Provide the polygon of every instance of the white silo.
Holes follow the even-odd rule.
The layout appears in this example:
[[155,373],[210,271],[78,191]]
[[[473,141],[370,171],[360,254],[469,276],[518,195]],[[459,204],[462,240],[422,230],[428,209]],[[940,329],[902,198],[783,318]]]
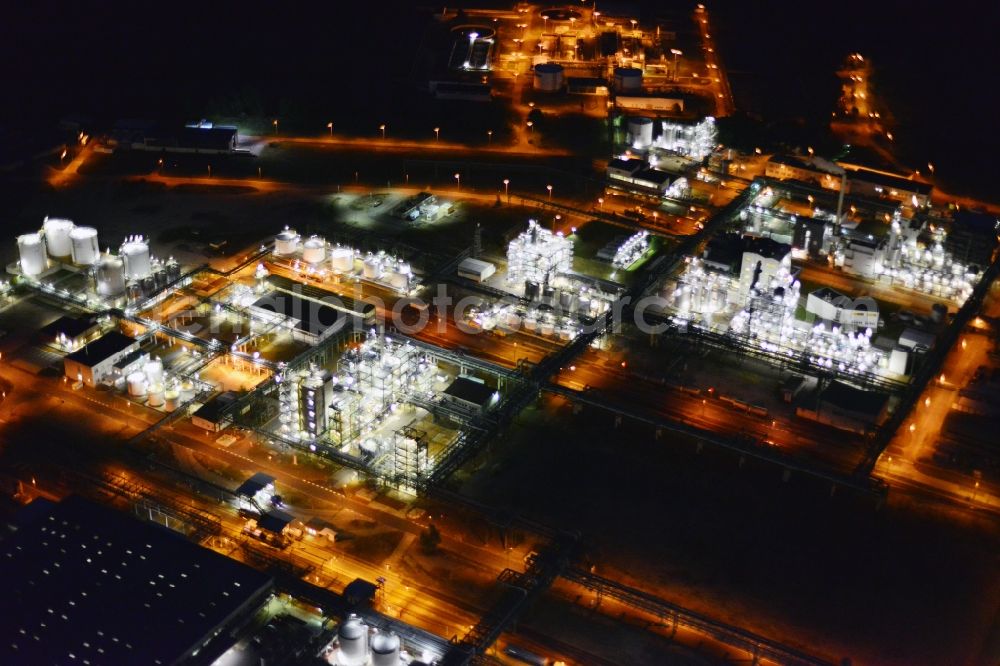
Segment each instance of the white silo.
[[352,614],[338,628],[339,650],[337,661],[340,666],[359,666],[365,663],[368,657],[368,627],[357,615]]
[[143,372],[136,371],[128,375],[126,379],[129,395],[133,397],[142,397],[146,395],[146,389],[147,385],[146,376]]
[[639,150],[647,148],[652,145],[653,139],[653,123],[652,119],[645,117],[633,117],[628,119],[627,127],[630,143],[634,148]]
[[99,296],[110,297],[118,296],[125,292],[126,283],[124,263],[121,258],[111,255],[103,255],[96,268],[96,289]]
[[353,252],[350,248],[342,247],[337,247],[331,251],[331,266],[334,271],[345,273],[353,271],[354,263],[354,256]]
[[50,256],[54,258],[69,258],[72,254],[72,245],[69,234],[75,227],[74,223],[69,219],[45,217],[42,228],[46,239],[46,248]]
[[128,279],[139,280],[150,276],[152,268],[149,245],[141,236],[136,236],[127,238],[120,248],[120,255],[124,258]]
[[371,638],[371,666],[400,666],[400,639],[395,633],[391,632],[376,632]]
[[542,63],[534,66],[534,77],[533,86],[535,90],[546,92],[557,92],[562,88],[564,80],[564,70],[563,66],[555,63]]
[[325,257],[326,240],[321,237],[317,236],[312,236],[304,242],[303,247],[302,260],[311,264],[316,264],[322,262]]
[[368,279],[377,279],[381,277],[382,273],[382,265],[375,256],[370,256],[363,261],[363,276]]
[[100,252],[98,246],[98,231],[92,227],[80,226],[72,229],[69,233],[69,238],[71,242],[71,253],[73,263],[80,265],[93,265],[97,263],[100,256]]
[[17,238],[21,271],[24,275],[31,276],[37,275],[41,273],[45,270],[47,265],[46,258],[45,241],[41,234],[33,231],[32,233],[24,234]]
[[179,404],[179,399],[180,397],[178,389],[174,388],[167,388],[164,393],[164,409],[168,412],[172,412],[176,410]]
[[142,369],[150,384],[159,384],[163,382],[164,374],[163,364],[161,360],[157,359],[153,359],[146,363]]
[[620,93],[639,93],[642,89],[643,73],[641,69],[633,68],[619,67],[614,69],[614,83],[616,91]]
[[275,238],[275,254],[285,256],[293,254],[297,249],[300,238],[296,231],[286,226]]

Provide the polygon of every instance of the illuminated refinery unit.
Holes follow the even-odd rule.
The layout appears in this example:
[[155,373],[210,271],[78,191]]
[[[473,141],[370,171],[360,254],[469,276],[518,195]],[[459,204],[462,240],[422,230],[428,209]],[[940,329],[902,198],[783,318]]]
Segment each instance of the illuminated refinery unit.
[[508,263],[507,278],[509,282],[525,285],[525,292],[529,291],[532,284],[536,290],[540,286],[549,286],[557,277],[571,272],[573,256],[573,243],[561,233],[541,228],[536,219],[531,219],[526,230],[509,243],[507,254]]
[[373,329],[364,341],[343,349],[332,370],[312,364],[300,369],[288,369],[276,376],[278,415],[266,429],[280,440],[307,444],[310,451],[322,454],[328,450],[352,457],[403,491],[415,492],[412,481],[429,473],[433,466],[433,451],[448,445],[457,435],[457,431],[436,421],[442,410],[442,391],[447,388],[448,376],[440,371],[431,357],[410,343],[393,340],[390,336],[379,336]]
[[469,25],[462,25],[452,29],[453,37],[450,56],[448,61],[450,69],[462,71],[487,72],[492,68],[492,60],[495,41],[495,30],[489,26]]
[[626,239],[617,249],[612,260],[612,265],[617,269],[626,269],[644,256],[649,249],[650,244],[648,231],[642,230]]

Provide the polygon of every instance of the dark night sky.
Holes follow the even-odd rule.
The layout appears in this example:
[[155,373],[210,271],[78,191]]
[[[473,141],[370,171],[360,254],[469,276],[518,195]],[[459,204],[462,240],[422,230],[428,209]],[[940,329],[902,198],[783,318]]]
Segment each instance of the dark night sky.
[[[386,0],[377,3],[333,2],[294,5],[134,3],[20,3],[6,8],[0,27],[0,72],[7,83],[8,101],[0,111],[0,119],[9,126],[46,121],[74,111],[96,116],[143,116],[155,112],[186,120],[204,113],[208,103],[217,93],[251,86],[260,91],[265,113],[276,113],[282,99],[297,97],[311,103],[350,111],[401,103],[410,59],[421,34],[420,3]],[[750,92],[737,102],[768,117],[787,116],[823,117],[829,114],[835,92],[830,73],[845,54],[858,49],[876,62],[878,83],[901,124],[898,137],[925,137],[920,148],[942,173],[958,173],[984,190],[982,174],[1000,149],[1000,134],[995,127],[1000,48],[994,36],[1000,17],[998,3],[954,2],[807,2],[803,0],[710,3],[726,60],[738,89]],[[687,10],[689,2],[648,1],[647,9]]]

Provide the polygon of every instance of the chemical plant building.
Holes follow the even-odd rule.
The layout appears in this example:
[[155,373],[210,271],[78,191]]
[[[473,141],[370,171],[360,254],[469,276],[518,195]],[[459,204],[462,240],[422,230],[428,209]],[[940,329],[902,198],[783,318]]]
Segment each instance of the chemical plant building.
[[39,498],[16,515],[13,532],[0,545],[6,591],[0,598],[0,613],[6,619],[0,629],[0,661],[9,664],[209,664],[232,645],[232,634],[245,625],[270,597],[273,586],[271,577],[187,540],[182,535],[75,496],[56,503]]
[[75,351],[98,336],[101,328],[98,323],[89,318],[67,316],[63,315],[39,330],[40,341],[69,352]]
[[137,150],[155,152],[204,154],[228,154],[235,153],[238,140],[238,129],[234,126],[217,126],[205,120],[187,125],[181,128],[164,128],[152,122],[137,120],[123,120],[118,122],[110,134],[107,145],[114,150]]
[[343,312],[335,308],[287,293],[275,292],[259,299],[253,303],[250,309],[253,316],[269,321],[284,321],[290,325],[293,339],[315,346],[350,325],[349,317]]
[[497,392],[480,380],[467,377],[458,377],[445,391],[442,397],[443,402],[465,412],[478,415],[484,413],[498,398]]
[[119,361],[139,348],[138,342],[132,338],[116,331],[112,331],[63,358],[65,376],[74,381],[79,381],[88,386],[93,387],[114,376],[114,367]]

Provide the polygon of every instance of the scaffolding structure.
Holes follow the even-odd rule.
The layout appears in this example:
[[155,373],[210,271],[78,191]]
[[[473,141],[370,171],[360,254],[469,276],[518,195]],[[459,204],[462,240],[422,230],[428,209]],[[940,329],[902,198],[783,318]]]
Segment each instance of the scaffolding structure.
[[572,267],[573,253],[573,243],[560,232],[554,233],[539,226],[537,220],[531,218],[527,229],[509,243],[507,255],[508,261],[507,281],[518,283],[532,282],[538,285],[549,285],[557,276],[569,273]]
[[393,449],[391,478],[395,480],[396,487],[400,490],[415,493],[416,489],[413,484],[413,480],[425,477],[430,469],[430,461],[428,451],[427,434],[410,426],[405,426],[393,434]]

